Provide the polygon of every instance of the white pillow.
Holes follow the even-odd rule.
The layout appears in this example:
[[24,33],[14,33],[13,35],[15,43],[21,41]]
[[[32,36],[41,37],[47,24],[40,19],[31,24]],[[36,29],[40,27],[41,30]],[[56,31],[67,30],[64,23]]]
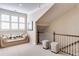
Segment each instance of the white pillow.
[[27,34],[25,34],[24,33],[23,38],[27,36]]

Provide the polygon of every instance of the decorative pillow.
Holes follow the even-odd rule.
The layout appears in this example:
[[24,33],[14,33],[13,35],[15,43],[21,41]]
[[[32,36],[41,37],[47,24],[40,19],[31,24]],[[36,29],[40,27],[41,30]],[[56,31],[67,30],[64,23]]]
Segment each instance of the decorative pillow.
[[23,37],[24,38],[28,35],[26,34],[22,35]]
[[3,39],[7,39],[8,38],[5,34],[2,38]]

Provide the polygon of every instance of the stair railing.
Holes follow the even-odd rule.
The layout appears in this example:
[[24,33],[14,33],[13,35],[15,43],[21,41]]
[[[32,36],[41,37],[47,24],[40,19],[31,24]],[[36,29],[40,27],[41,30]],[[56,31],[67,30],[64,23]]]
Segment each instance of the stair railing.
[[64,34],[59,34],[54,32],[53,35],[53,40],[54,42],[58,42],[59,43],[59,47],[60,51],[68,54],[74,56],[79,56],[79,36],[78,35],[74,35]]

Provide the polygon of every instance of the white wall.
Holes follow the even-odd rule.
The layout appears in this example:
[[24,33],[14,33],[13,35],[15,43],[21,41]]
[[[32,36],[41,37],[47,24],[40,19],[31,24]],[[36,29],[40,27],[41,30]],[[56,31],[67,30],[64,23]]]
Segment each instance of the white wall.
[[[57,19],[51,22],[50,26],[47,28],[45,34],[47,35],[48,33],[53,35],[52,36],[54,35],[51,33],[55,32],[61,34],[68,34],[75,35],[79,35],[79,7],[76,7],[74,8],[70,11],[69,11],[65,14]],[[47,38],[50,38],[50,36],[44,36]]]
[[42,40],[44,40],[45,39],[44,35],[45,37],[44,33],[39,33],[39,41],[41,44]]
[[30,41],[32,44],[36,44],[37,40],[36,39],[36,34],[37,36],[36,31],[37,33],[36,28],[36,22],[48,9],[54,4],[47,4],[39,8],[35,11],[29,14],[28,13],[27,19],[27,23],[29,21],[33,21],[33,31],[28,31],[27,29],[27,32],[30,37]]

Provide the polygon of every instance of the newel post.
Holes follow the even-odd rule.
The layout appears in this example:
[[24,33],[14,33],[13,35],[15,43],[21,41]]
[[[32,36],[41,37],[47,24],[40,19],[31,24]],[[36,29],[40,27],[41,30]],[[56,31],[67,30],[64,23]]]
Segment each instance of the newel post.
[[55,32],[53,32],[53,40],[55,43]]

